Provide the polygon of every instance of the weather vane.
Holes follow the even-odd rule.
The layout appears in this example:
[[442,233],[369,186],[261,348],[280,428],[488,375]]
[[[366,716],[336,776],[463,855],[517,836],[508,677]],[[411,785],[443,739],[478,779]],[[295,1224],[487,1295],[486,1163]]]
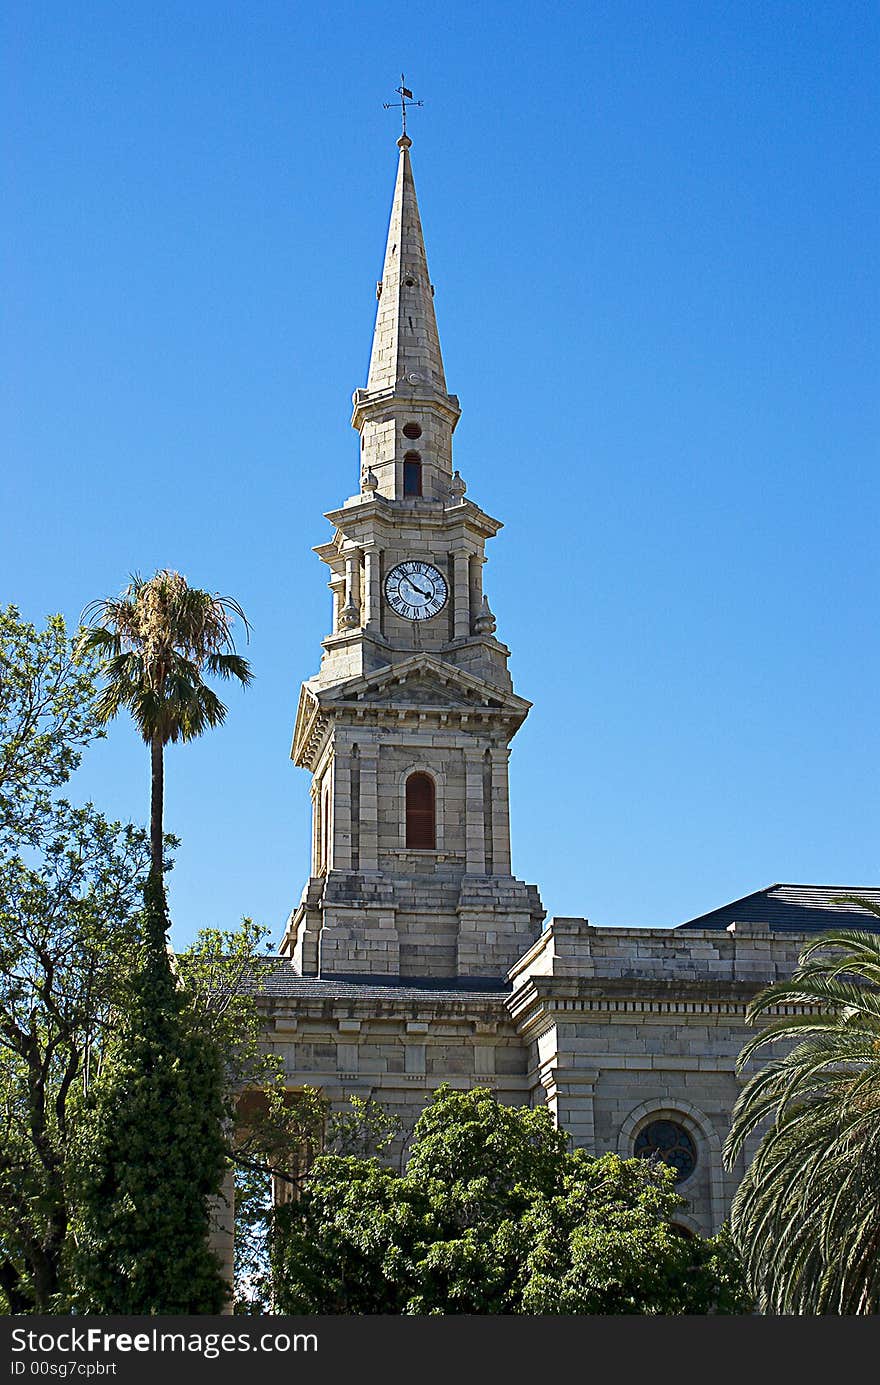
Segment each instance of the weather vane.
[[[405,137],[407,133],[406,125],[407,103],[420,107],[424,104],[421,100],[414,100],[412,91],[406,87],[404,74],[401,72],[401,85],[395,90],[400,98],[400,105],[402,120],[402,132]],[[387,110],[395,107],[399,103],[383,103],[383,108]]]

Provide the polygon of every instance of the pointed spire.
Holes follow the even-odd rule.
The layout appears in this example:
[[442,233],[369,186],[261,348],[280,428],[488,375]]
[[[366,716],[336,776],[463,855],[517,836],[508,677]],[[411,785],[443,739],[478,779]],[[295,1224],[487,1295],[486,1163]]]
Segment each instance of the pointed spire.
[[433,299],[409,151],[413,141],[404,133],[397,142],[400,154],[385,256],[367,385],[367,391],[394,389],[402,382],[433,389],[445,396],[447,392]]
[[405,132],[397,142],[400,153],[375,325],[367,386],[353,391],[352,426],[360,432],[361,497],[449,503],[452,478],[452,436],[460,415],[459,400],[447,391],[425,249],[409,153],[411,141]]

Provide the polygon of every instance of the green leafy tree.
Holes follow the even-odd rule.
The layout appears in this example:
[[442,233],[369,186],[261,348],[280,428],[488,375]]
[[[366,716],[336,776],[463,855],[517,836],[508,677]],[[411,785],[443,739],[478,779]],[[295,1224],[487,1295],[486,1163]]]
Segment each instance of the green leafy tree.
[[244,1314],[272,1313],[275,1307],[270,1242],[275,1215],[275,1190],[295,1197],[313,1155],[320,1146],[329,1122],[326,1103],[316,1090],[308,1088],[289,1094],[282,1075],[277,1074],[260,1088],[250,1087],[236,1102],[234,1136],[230,1154],[235,1179],[234,1312]]
[[0,859],[0,1107],[0,1281],[13,1311],[61,1312],[66,1301],[63,1269],[71,1218],[70,1186],[71,1154],[79,1101],[96,1068],[137,934],[136,913],[148,852],[145,833],[107,821],[89,805],[78,809],[59,803],[42,825],[48,835],[27,863],[18,855]]
[[53,791],[65,784],[80,762],[82,748],[101,733],[91,704],[94,692],[94,663],[71,645],[62,616],[50,616],[44,631],[23,620],[15,605],[0,611],[0,851],[20,851],[27,843],[38,846],[43,837],[42,825],[51,808]]
[[228,1108],[228,1157],[233,1169],[235,1188],[235,1312],[253,1314],[274,1311],[269,1242],[274,1215],[273,1183],[297,1197],[317,1150],[368,1155],[386,1149],[399,1133],[399,1122],[376,1102],[352,1096],[347,1110],[330,1113],[326,1101],[311,1087],[289,1092],[281,1057],[267,1046],[264,1022],[256,1001],[268,974],[279,965],[278,958],[261,950],[269,931],[246,918],[237,930],[203,929],[189,948],[177,956],[178,979],[197,1024],[211,1037],[223,1059]]
[[567,1157],[562,1189],[554,1195],[536,1200],[522,1222],[529,1246],[521,1277],[521,1311],[532,1315],[744,1313],[751,1308],[740,1262],[726,1229],[712,1239],[685,1239],[669,1222],[680,1200],[674,1191],[674,1173],[664,1165],[637,1159],[623,1160],[612,1154],[592,1159],[584,1150],[575,1150]]
[[[724,1156],[732,1165],[751,1137],[762,1135],[732,1204],[731,1229],[761,1307],[770,1313],[859,1315],[880,1313],[880,935],[860,930],[843,930],[816,937],[804,948],[793,976],[766,989],[749,1005],[749,1022],[777,1015],[745,1045],[739,1057],[740,1068],[769,1044],[787,1045],[749,1078],[736,1104]],[[867,900],[853,900],[878,916],[880,909]]]
[[296,1188],[304,1172],[309,1155],[319,1148],[327,1128],[327,1105],[312,1088],[292,1094],[287,1089],[281,1058],[266,1045],[264,1026],[256,1001],[267,973],[278,966],[278,958],[261,950],[270,932],[246,917],[237,930],[202,929],[191,946],[177,956],[178,979],[196,1024],[209,1037],[222,1057],[227,1108],[225,1128],[228,1159],[233,1168],[235,1205],[235,1312],[256,1313],[272,1311],[272,1292],[267,1240],[273,1214],[272,1179]]
[[[154,927],[150,957],[141,893],[151,858],[146,832],[107,820],[91,804],[76,808],[58,794],[90,740],[104,734],[95,713],[95,654],[67,637],[62,617],[51,617],[43,630],[36,629],[12,607],[0,614],[0,1104],[0,1311],[58,1313],[89,1302],[79,1273],[84,1257],[74,1251],[75,1236],[91,1254],[98,1242],[87,1234],[82,1196],[84,1170],[96,1171],[105,1130],[97,1116],[108,1111],[112,1076],[119,1071],[119,1043],[136,1022],[130,1007],[146,985],[149,968],[168,985],[168,954]],[[183,1038],[183,1055],[194,1061],[199,1041],[214,1054],[195,1066],[203,1077],[218,1053],[222,1077],[225,1155],[235,1147],[234,1093],[244,1085],[270,1087],[277,1107],[277,1067],[259,1046],[259,1022],[253,996],[261,962],[254,956],[264,932],[246,920],[238,931],[206,930],[176,963],[172,980],[180,994],[181,1013],[173,1023]],[[283,1122],[276,1122],[275,1145],[284,1142]],[[202,1198],[194,1222],[201,1228]]]
[[152,870],[147,881],[139,963],[128,978],[111,1041],[107,1045],[100,1075],[90,1089],[79,1148],[77,1285],[79,1305],[84,1311],[123,1314],[220,1312],[228,1292],[210,1245],[210,1197],[219,1194],[227,1164],[225,1085],[221,1054],[208,1033],[193,1022],[193,1012],[175,978],[165,944],[167,924],[161,881]]
[[[256,999],[265,972],[279,963],[260,950],[268,931],[246,917],[237,930],[203,929],[169,969],[156,920],[124,1003],[84,1130],[79,1197],[82,1214],[78,1233],[82,1251],[75,1265],[80,1307],[103,1312],[209,1312],[218,1310],[214,1257],[205,1258],[208,1199],[223,1195],[218,1180],[231,1165],[235,1181],[235,1311],[271,1312],[272,1300],[265,1235],[272,1216],[271,1178],[295,1186],[328,1127],[326,1104],[313,1090],[288,1093],[280,1058],[267,1047]],[[177,1238],[192,1261],[172,1251]],[[227,1298],[230,1286],[223,1284],[219,1303]],[[185,1308],[179,1294],[190,1294]]]
[[[346,1109],[332,1112],[326,1100],[313,1088],[300,1089],[294,1094],[288,1092],[281,1074],[274,1083],[268,1083],[259,1091],[250,1090],[237,1105],[236,1139],[232,1156],[235,1167],[235,1312],[243,1314],[271,1313],[277,1310],[272,1259],[272,1242],[277,1213],[272,1180],[280,1186],[281,1197],[298,1198],[309,1179],[316,1151],[364,1158],[383,1153],[401,1136],[401,1120],[374,1100],[351,1095]],[[277,1104],[266,1099],[281,1096]]]
[[723,1237],[704,1242],[685,1240],[669,1223],[678,1202],[671,1171],[644,1161],[622,1161],[612,1154],[595,1160],[581,1151],[567,1152],[565,1134],[554,1129],[547,1110],[504,1107],[485,1089],[459,1093],[443,1086],[415,1125],[407,1170],[402,1174],[364,1156],[322,1155],[315,1162],[297,1200],[278,1211],[273,1249],[277,1307],[287,1313],[422,1314],[696,1313],[748,1311],[737,1261]]
[[164,749],[169,742],[186,742],[223,723],[227,709],[203,678],[203,672],[247,686],[253,677],[247,661],[235,652],[232,625],[236,616],[249,628],[243,612],[233,599],[190,587],[183,576],[163,569],[146,581],[136,574],[119,598],[95,601],[85,611],[90,623],[81,640],[85,653],[99,656],[106,684],[93,708],[100,723],[109,722],[126,706],[151,753],[151,870],[161,876],[163,851]]
[[97,656],[106,682],[93,710],[103,725],[126,706],[151,753],[150,873],[145,892],[144,941],[140,963],[131,980],[121,1024],[93,1103],[95,1131],[83,1154],[81,1253],[78,1260],[85,1304],[105,1312],[217,1312],[227,1292],[208,1246],[209,1198],[220,1194],[228,1149],[230,1071],[225,1069],[217,1039],[216,997],[201,1017],[172,970],[165,939],[168,922],[163,886],[164,747],[170,742],[188,741],[223,723],[227,709],[203,678],[204,673],[249,684],[252,675],[247,661],[235,652],[231,626],[236,615],[249,628],[241,608],[232,599],[190,587],[180,574],[164,569],[147,582],[136,575],[119,598],[91,603],[80,646],[87,655]]
[[147,836],[133,827],[107,821],[91,804],[76,808],[58,794],[89,740],[101,733],[90,710],[95,680],[89,660],[73,650],[60,615],[50,618],[44,631],[35,629],[12,606],[0,615],[0,1110],[0,1299],[11,1312],[62,1312],[71,1300],[65,1270],[73,1211],[70,1177],[79,1103],[95,1069],[137,934],[136,917],[142,879],[149,860]]

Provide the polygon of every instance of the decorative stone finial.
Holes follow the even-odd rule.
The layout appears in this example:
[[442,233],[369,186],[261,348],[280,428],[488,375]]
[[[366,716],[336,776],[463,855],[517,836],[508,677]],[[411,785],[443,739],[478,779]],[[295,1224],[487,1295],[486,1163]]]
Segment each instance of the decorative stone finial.
[[402,149],[408,149],[412,147],[412,141],[405,133],[400,137],[398,138],[397,143],[398,147]]
[[454,472],[449,488],[449,492],[454,502],[458,503],[463,502],[464,496],[467,488],[465,482],[461,476],[457,468]]
[[494,616],[490,609],[487,598],[484,594],[480,610],[473,624],[473,630],[475,634],[480,635],[494,634],[496,628],[496,621]]
[[375,474],[369,466],[362,468],[361,481],[361,491],[374,494],[378,487],[379,483]]
[[341,630],[356,628],[360,622],[360,615],[357,606],[352,602],[348,602],[342,608],[339,614],[339,626]]

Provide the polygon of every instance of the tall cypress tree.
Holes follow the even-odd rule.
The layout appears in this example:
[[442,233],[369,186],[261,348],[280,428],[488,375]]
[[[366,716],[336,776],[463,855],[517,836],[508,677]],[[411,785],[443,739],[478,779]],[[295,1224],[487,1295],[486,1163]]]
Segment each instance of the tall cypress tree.
[[82,1310],[104,1314],[219,1313],[229,1292],[208,1242],[210,1219],[208,1198],[221,1190],[226,1155],[223,1062],[215,1043],[193,1026],[175,978],[166,944],[167,916],[162,880],[152,871],[146,883],[141,956],[127,986],[127,998],[97,1081],[87,1100],[93,1108],[81,1160],[77,1267],[75,1273]]

